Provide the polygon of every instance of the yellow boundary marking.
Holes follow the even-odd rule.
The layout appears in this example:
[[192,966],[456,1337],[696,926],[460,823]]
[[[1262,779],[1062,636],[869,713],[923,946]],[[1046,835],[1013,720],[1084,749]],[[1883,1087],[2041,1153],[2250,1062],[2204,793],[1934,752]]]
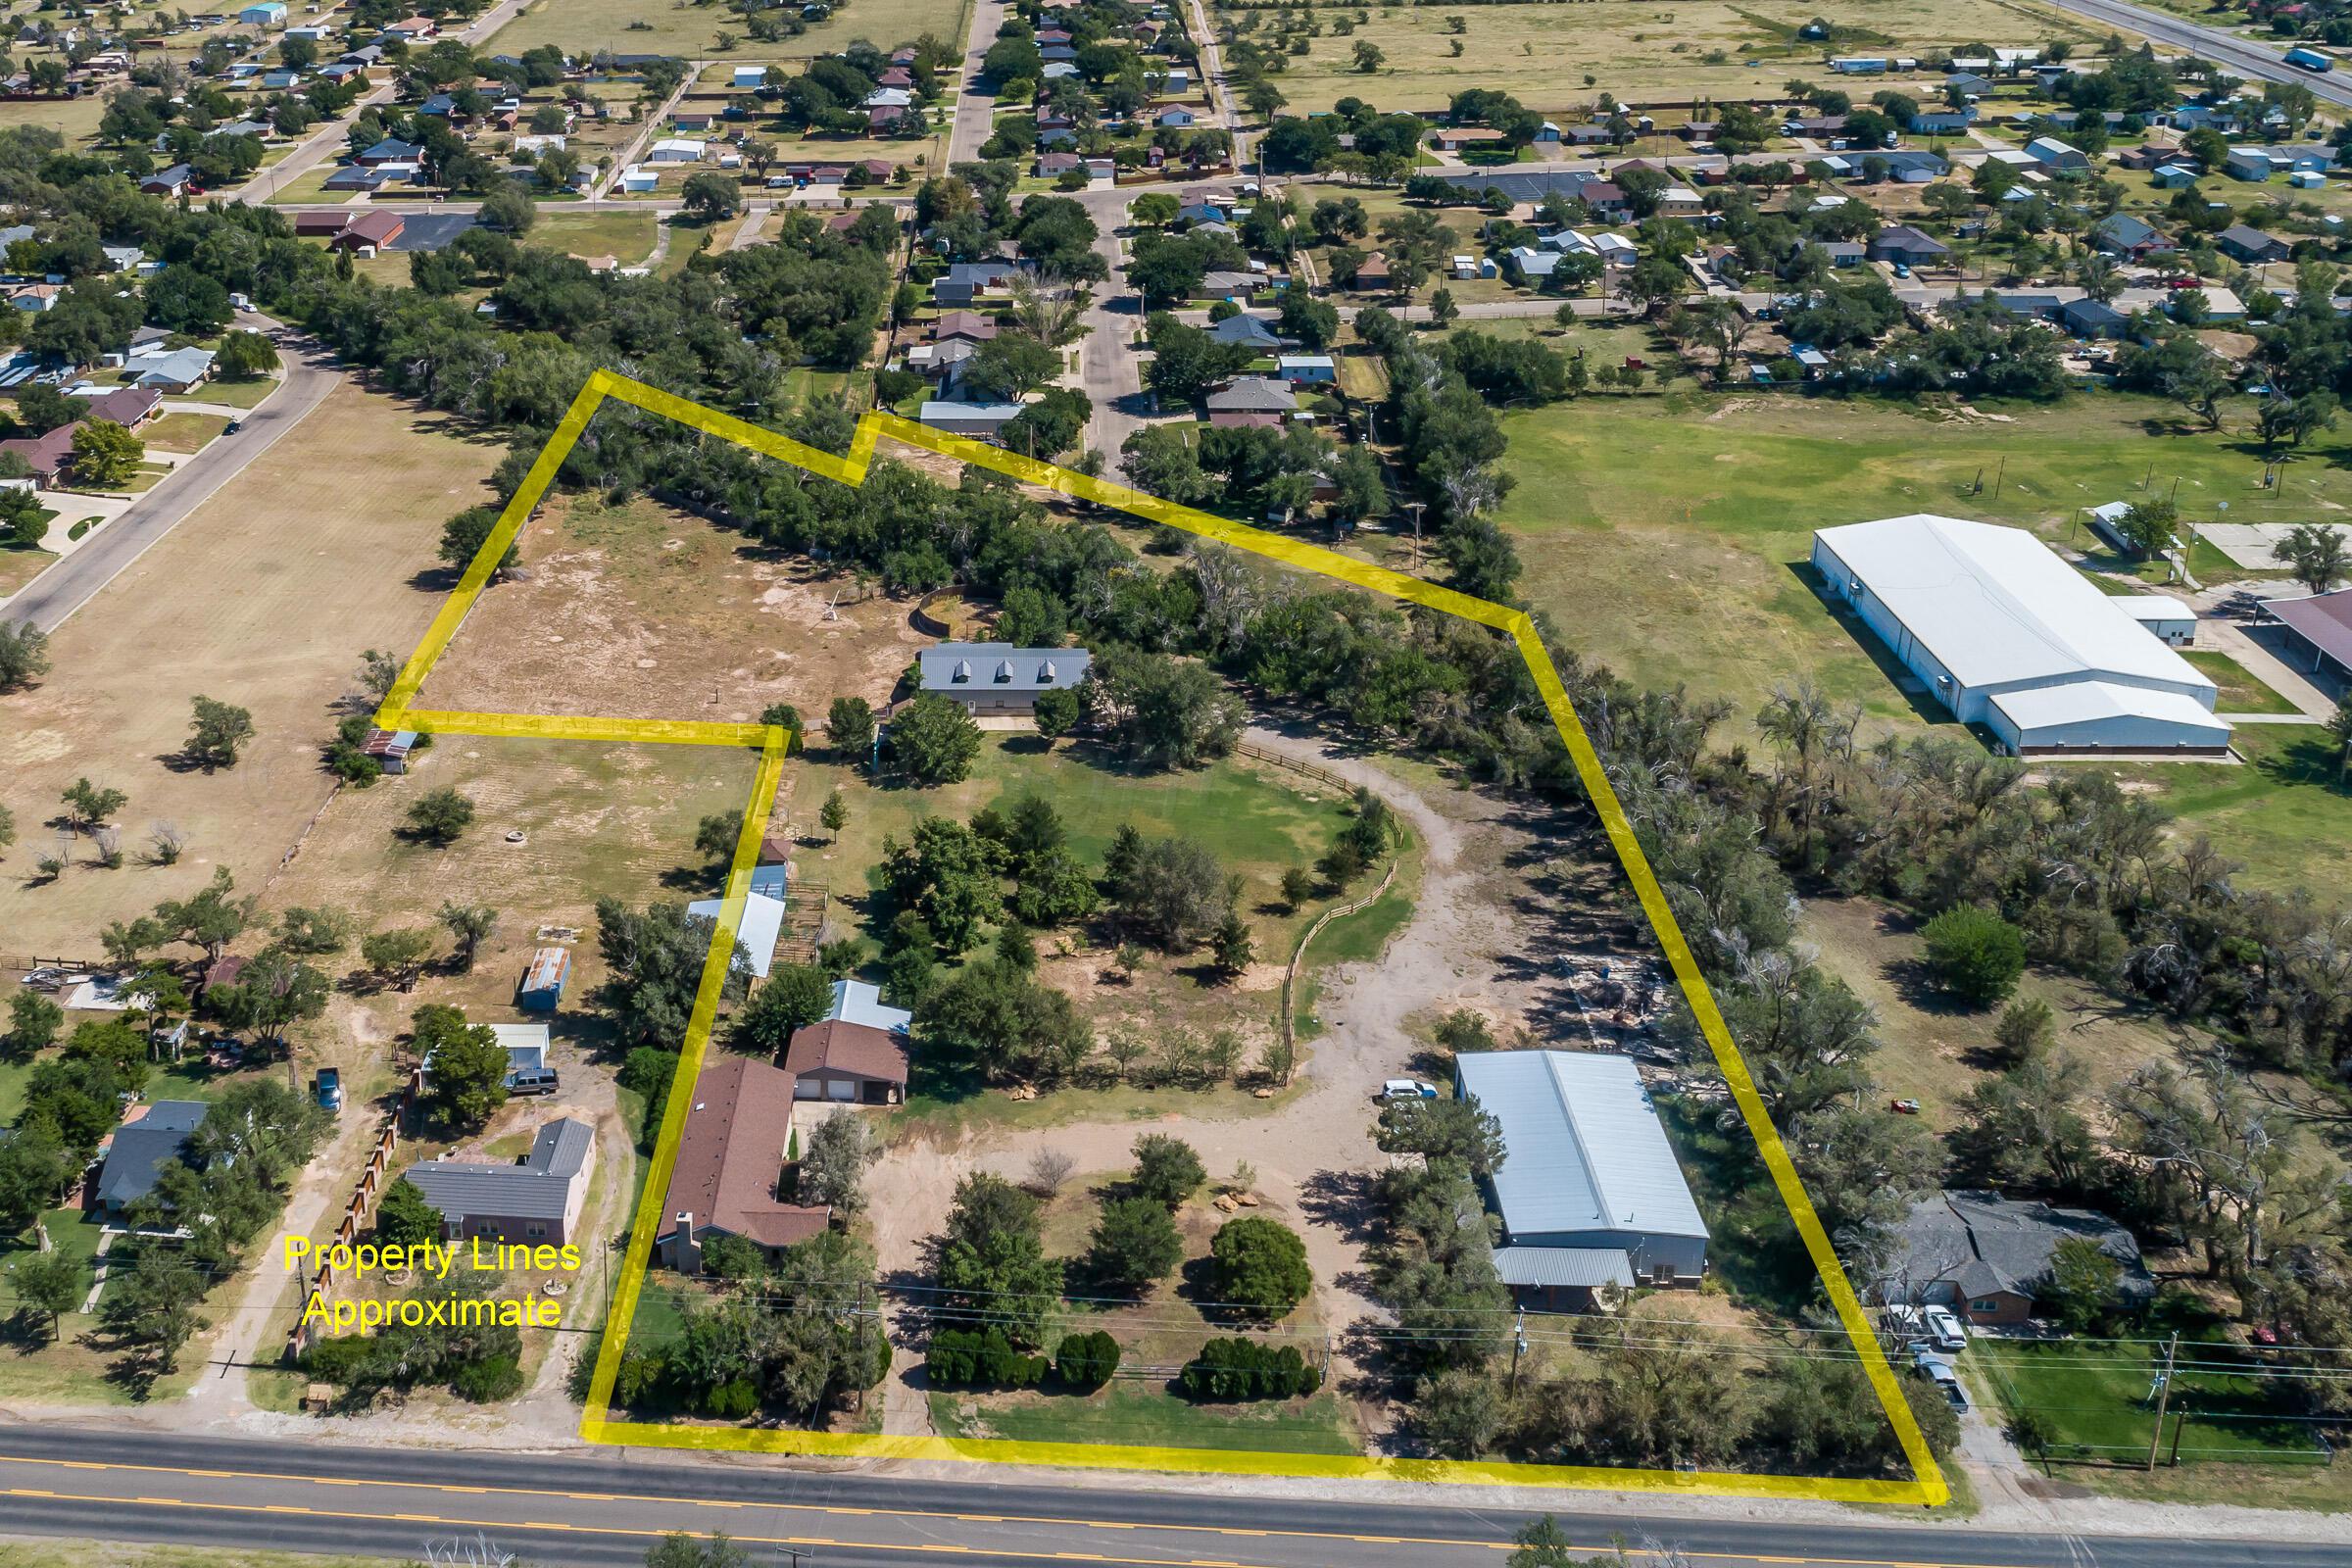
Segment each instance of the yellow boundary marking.
[[[642,1447],[1004,1462],[1081,1467],[1543,1486],[1938,1506],[1950,1500],[1946,1485],[1593,748],[1528,614],[1315,546],[874,411],[859,418],[849,453],[836,456],[608,370],[590,375],[378,710],[378,726],[481,735],[759,748],[760,767],[738,835],[714,940],[705,966],[618,1285],[593,1375],[580,1434],[586,1441]],[[754,724],[444,711],[410,707],[597,410],[609,397],[853,487],[862,484],[881,437],[1207,538],[1293,567],[1492,627],[1515,641],[1888,1421],[1914,1473],[1908,1481],[1375,1457],[705,1427],[611,1419],[611,1397],[644,1280],[691,1098],[690,1088],[706,1054],[752,869],[793,737],[783,729]]]

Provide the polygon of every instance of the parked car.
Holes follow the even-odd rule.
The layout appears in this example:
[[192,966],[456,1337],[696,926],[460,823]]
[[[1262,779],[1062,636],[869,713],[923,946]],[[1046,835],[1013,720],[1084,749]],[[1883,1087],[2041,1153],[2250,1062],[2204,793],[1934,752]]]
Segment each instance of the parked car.
[[560,1086],[559,1074],[554,1068],[540,1068],[516,1073],[509,1085],[509,1094],[516,1096],[530,1096],[554,1094]]
[[60,968],[44,966],[33,969],[23,977],[23,983],[26,988],[37,991],[52,992],[61,989],[67,978],[66,971]]
[[242,420],[232,419],[225,425],[223,435],[232,435],[238,433],[242,427]]
[[1925,1308],[1924,1319],[1928,1335],[1940,1349],[1956,1352],[1966,1348],[1969,1338],[1959,1319],[1948,1308],[1937,1305],[1930,1305]]
[[317,1076],[316,1095],[318,1105],[331,1112],[339,1111],[343,1098],[340,1083],[339,1070],[333,1067],[321,1067]]
[[1409,1078],[1393,1078],[1385,1081],[1377,1098],[1383,1102],[1392,1102],[1415,1100],[1436,1100],[1439,1096],[1438,1089],[1426,1082]]
[[1894,1113],[1906,1115],[1917,1115],[1921,1113],[1921,1103],[1915,1099],[1903,1098],[1891,1101],[1890,1107]]

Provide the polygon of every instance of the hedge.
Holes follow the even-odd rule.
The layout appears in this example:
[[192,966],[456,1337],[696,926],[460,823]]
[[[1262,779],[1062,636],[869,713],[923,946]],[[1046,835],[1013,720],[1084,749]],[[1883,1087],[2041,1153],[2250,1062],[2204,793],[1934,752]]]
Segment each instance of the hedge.
[[1059,1382],[1077,1392],[1090,1393],[1104,1386],[1116,1371],[1120,1358],[1119,1347],[1105,1331],[1067,1335],[1057,1347],[1054,1363],[1055,1376]]
[[929,1385],[936,1388],[1032,1388],[1042,1382],[1049,1367],[1045,1356],[1024,1354],[1013,1348],[1001,1329],[937,1331],[932,1337],[926,1362]]
[[1226,1401],[1287,1397],[1315,1392],[1320,1387],[1320,1371],[1305,1361],[1295,1346],[1275,1347],[1240,1337],[1206,1341],[1198,1356],[1184,1367],[1179,1380],[1182,1390],[1197,1398]]

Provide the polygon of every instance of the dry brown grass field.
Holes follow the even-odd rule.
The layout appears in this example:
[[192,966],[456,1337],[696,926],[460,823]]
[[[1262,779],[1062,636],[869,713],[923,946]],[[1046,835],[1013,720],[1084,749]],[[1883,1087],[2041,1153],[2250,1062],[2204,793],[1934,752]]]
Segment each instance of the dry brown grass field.
[[[1556,115],[1589,108],[1603,90],[1629,102],[1772,95],[1791,78],[1830,79],[1823,47],[1791,36],[1818,9],[1788,0],[1737,5],[1707,0],[1659,7],[1640,0],[1580,0],[1570,4],[1496,4],[1449,12],[1445,6],[1318,6],[1314,13],[1325,28],[1305,57],[1292,57],[1276,80],[1294,113],[1317,112],[1351,94],[1386,110],[1441,110],[1455,92],[1489,86],[1513,94],[1530,108]],[[1872,0],[1832,15],[1832,20],[1875,40],[1841,45],[1838,54],[1907,53],[1970,43],[2022,47],[2059,38],[2084,42],[2105,36],[2053,8],[2019,0]],[[1363,74],[1353,66],[1355,44],[1370,40],[1386,57],[1377,71]],[[1331,24],[1369,9],[1371,19],[1344,37]],[[1220,7],[1217,20],[1245,22],[1251,10]],[[1456,39],[1446,19],[1463,15],[1468,29]],[[1838,77],[1848,87],[1878,78]]]
[[854,593],[852,578],[822,576],[803,559],[765,552],[694,516],[644,499],[610,508],[593,497],[569,497],[546,507],[517,541],[527,577],[495,585],[485,593],[421,692],[420,706],[435,709],[747,721],[775,702],[791,702],[812,715],[837,696],[862,695],[879,705],[927,638],[909,624],[909,602],[879,598],[842,606],[827,619],[834,595]]
[[[105,923],[146,912],[158,900],[187,896],[225,865],[245,888],[258,890],[329,793],[317,760],[363,650],[371,646],[405,653],[422,632],[446,584],[433,558],[440,524],[451,513],[488,498],[482,482],[501,455],[497,446],[346,381],[301,425],[206,503],[65,624],[52,640],[53,671],[39,687],[0,699],[0,801],[15,811],[21,841],[0,867],[0,924],[12,948],[88,954]],[[33,881],[34,856],[50,847],[61,792],[81,775],[129,795],[120,818],[127,863],[111,872],[89,865],[86,840],[58,881]],[[250,709],[258,732],[238,766],[210,774],[179,768],[192,697],[199,693]],[[172,867],[145,864],[141,854],[156,820],[172,821],[188,837],[185,858]]]

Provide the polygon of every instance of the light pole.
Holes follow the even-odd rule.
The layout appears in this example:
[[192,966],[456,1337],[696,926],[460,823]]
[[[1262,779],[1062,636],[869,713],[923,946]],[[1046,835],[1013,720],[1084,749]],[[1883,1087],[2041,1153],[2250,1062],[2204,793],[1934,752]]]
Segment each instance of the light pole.
[[1426,508],[1426,503],[1416,501],[1406,503],[1406,509],[1412,514],[1413,525],[1413,545],[1412,565],[1414,570],[1418,572],[1421,538],[1421,516]]

